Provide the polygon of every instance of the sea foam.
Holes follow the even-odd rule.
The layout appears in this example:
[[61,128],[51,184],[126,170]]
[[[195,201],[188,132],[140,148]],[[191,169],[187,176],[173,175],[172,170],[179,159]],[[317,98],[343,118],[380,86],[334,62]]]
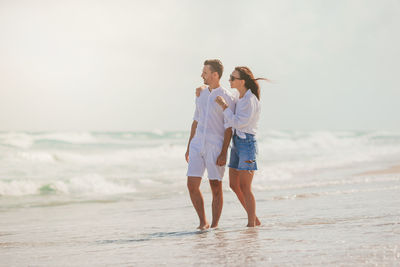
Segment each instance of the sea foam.
[[[142,194],[150,195],[162,192],[173,194],[185,191],[187,163],[184,158],[189,132],[170,132],[154,131],[152,132],[132,132],[110,133],[80,132],[72,133],[66,132],[52,133],[0,132],[0,195],[5,196],[44,195],[49,194],[72,195]],[[394,162],[400,158],[400,133],[390,132],[366,132],[344,131],[337,132],[321,131],[311,132],[267,131],[258,133],[258,170],[255,177],[255,190],[270,190],[288,184],[311,184],[315,181],[322,178],[335,181],[343,179],[343,175],[370,169],[373,164],[384,167],[378,162]],[[228,170],[223,180],[228,181]],[[355,178],[345,176],[351,181]]]
[[69,179],[63,180],[28,180],[0,181],[0,196],[13,196],[36,195],[56,194],[73,195],[77,196],[82,195],[107,195],[118,194],[133,193],[137,191],[132,184],[127,184],[120,181],[119,182],[112,179],[107,179],[97,174],[88,174],[86,175],[73,177]]

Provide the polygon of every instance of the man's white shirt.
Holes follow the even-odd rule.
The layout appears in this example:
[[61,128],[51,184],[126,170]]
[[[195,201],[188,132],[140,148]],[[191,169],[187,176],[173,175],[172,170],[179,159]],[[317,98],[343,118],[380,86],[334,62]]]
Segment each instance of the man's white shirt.
[[223,144],[225,129],[231,127],[224,123],[224,114],[223,109],[215,102],[216,96],[222,96],[228,104],[229,108],[234,114],[237,97],[223,87],[218,87],[210,91],[209,88],[202,90],[199,97],[196,98],[196,107],[193,119],[198,122],[196,132],[191,142],[200,148],[204,148],[205,143],[213,144],[221,148]]

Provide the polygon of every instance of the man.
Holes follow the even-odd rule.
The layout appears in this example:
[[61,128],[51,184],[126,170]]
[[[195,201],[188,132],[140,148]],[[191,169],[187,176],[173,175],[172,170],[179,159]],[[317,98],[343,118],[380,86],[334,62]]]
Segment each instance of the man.
[[200,222],[198,229],[204,230],[210,227],[205,214],[203,197],[200,190],[201,180],[206,168],[213,198],[212,203],[212,221],[211,228],[217,228],[223,205],[222,180],[224,173],[227,156],[227,152],[232,134],[231,128],[225,129],[224,122],[223,109],[215,102],[216,96],[222,96],[228,104],[230,109],[234,112],[236,99],[231,93],[224,88],[220,86],[220,81],[223,71],[223,65],[218,59],[205,60],[201,76],[208,87],[200,92],[200,96],[196,98],[196,108],[191,128],[191,132],[185,156],[188,163],[187,179],[187,184],[192,203],[199,217]]

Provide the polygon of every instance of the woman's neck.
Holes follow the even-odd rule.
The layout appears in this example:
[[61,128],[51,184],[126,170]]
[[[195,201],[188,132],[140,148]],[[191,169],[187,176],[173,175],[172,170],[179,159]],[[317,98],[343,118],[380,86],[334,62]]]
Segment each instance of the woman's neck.
[[237,88],[239,92],[239,98],[242,98],[246,93],[248,89],[244,87],[240,88]]

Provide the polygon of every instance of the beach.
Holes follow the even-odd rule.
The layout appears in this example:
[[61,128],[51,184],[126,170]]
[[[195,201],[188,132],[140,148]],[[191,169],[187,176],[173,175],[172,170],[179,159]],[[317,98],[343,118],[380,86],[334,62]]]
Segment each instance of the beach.
[[[229,187],[228,176],[224,177],[224,206],[219,228],[202,231],[196,230],[198,220],[186,189],[184,153],[188,132],[163,133],[81,133],[77,134],[31,133],[0,133],[1,154],[0,183],[0,266],[7,266],[207,266],[212,265],[227,266],[398,266],[400,262],[400,174],[397,167],[400,162],[400,135],[396,133],[368,132],[333,132],[293,133],[273,131],[259,138],[259,168],[253,183],[257,206],[257,214],[263,224],[258,228],[246,228],[247,216]],[[211,196],[207,179],[203,179],[201,188],[204,193],[207,218],[211,220]]]
[[378,170],[374,170],[363,173],[360,174],[362,175],[369,175],[390,174],[399,174],[400,172],[400,165],[396,165],[385,169]]

